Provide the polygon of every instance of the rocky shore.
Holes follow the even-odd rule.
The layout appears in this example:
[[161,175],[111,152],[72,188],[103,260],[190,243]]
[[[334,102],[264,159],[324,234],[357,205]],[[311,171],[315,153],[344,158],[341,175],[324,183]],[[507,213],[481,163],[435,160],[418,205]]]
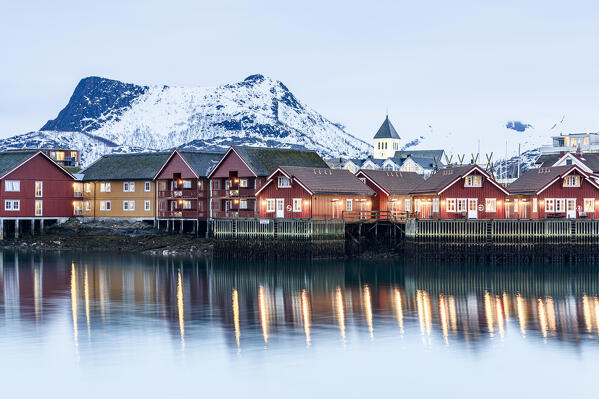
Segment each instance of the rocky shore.
[[30,236],[24,235],[17,240],[9,239],[0,242],[0,247],[39,250],[69,250],[92,251],[120,251],[133,252],[157,255],[212,255],[213,245],[211,240],[188,234],[167,234],[157,231],[150,225],[140,222],[129,222],[119,221],[82,223],[78,221],[71,221],[66,223],[48,228],[43,235]]

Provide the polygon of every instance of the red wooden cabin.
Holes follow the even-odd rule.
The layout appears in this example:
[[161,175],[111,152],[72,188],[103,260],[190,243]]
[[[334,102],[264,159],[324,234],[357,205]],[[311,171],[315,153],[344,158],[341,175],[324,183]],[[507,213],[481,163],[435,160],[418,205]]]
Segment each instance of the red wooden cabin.
[[421,174],[414,172],[406,172],[382,170],[371,170],[360,170],[355,174],[362,182],[375,191],[376,196],[373,202],[373,210],[380,211],[391,211],[394,216],[405,216],[413,211],[412,202],[410,192],[425,181]]
[[32,232],[35,228],[35,221],[38,221],[39,226],[43,228],[43,220],[59,222],[75,215],[75,210],[80,209],[82,192],[80,183],[76,183],[74,176],[41,151],[13,151],[0,153],[0,218],[2,222],[0,233],[3,237],[5,221],[9,221],[8,229],[13,230],[18,234],[19,230],[19,221],[29,220]]
[[223,152],[182,151],[176,148],[155,176],[157,181],[158,219],[205,220],[209,215],[210,187],[207,175],[223,156]]
[[505,218],[504,203],[508,190],[495,181],[491,176],[478,165],[466,165],[452,168],[448,168],[438,171],[411,192],[414,203],[414,210],[418,217],[427,218],[458,219],[462,218],[479,219]]
[[372,200],[375,192],[363,183],[349,171],[344,169],[339,169],[281,166],[269,176],[267,181],[257,193],[260,205],[259,212],[260,217],[267,218],[341,218],[344,211],[370,211],[372,207]]
[[543,167],[527,171],[518,179],[508,186],[511,194],[508,198],[506,204],[507,218],[594,218],[599,215],[599,186],[591,175],[587,173],[578,165],[566,165],[553,167]]
[[256,217],[261,213],[256,201],[256,193],[265,183],[269,175],[280,165],[300,166],[322,168],[329,168],[316,152],[303,150],[254,147],[243,147],[233,146],[228,150],[208,176],[210,180],[212,196],[211,203],[211,217],[215,218],[224,217]]

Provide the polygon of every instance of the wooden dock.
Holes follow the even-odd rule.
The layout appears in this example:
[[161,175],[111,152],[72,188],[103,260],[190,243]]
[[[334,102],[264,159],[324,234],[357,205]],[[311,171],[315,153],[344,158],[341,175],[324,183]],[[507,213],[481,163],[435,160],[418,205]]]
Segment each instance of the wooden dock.
[[215,219],[213,222],[213,234],[215,239],[225,239],[229,240],[234,239],[244,240],[249,239],[255,240],[278,241],[308,241],[331,240],[344,240],[345,236],[345,222],[341,219],[286,219],[238,218],[236,219]]

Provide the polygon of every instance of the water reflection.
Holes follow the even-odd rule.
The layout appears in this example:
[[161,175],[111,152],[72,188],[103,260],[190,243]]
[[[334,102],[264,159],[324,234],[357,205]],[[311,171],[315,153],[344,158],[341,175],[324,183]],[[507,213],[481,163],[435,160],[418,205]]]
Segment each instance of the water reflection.
[[166,259],[136,256],[19,254],[4,252],[0,272],[0,318],[4,320],[1,329],[28,320],[40,331],[56,315],[67,314],[71,324],[72,340],[76,354],[82,349],[81,335],[87,333],[86,344],[94,345],[97,332],[123,331],[143,323],[148,328],[165,330],[184,350],[209,334],[222,335],[225,343],[239,353],[247,349],[280,346],[312,347],[321,344],[346,346],[363,338],[375,341],[387,337],[419,337],[426,347],[438,342],[447,345],[458,345],[476,350],[486,343],[509,336],[538,342],[581,345],[599,334],[599,279],[592,267],[564,267],[559,265],[521,266],[456,265],[383,263],[328,262],[269,264],[262,263],[224,264],[207,260]]

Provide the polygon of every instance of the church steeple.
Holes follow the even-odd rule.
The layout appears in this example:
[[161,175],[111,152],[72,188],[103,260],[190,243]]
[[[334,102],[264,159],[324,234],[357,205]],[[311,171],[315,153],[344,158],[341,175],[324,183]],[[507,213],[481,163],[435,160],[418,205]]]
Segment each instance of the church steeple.
[[386,118],[374,136],[374,159],[386,159],[394,156],[396,151],[400,150],[399,143],[400,145],[400,137],[389,118],[386,114]]

